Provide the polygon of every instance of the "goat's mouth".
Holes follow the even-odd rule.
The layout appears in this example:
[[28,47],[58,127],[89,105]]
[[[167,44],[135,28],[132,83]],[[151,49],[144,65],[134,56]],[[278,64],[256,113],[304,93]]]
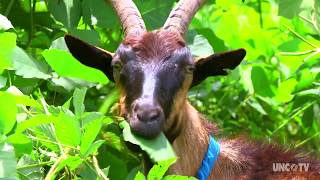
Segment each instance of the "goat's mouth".
[[151,139],[157,137],[161,132],[163,128],[164,120],[164,118],[163,117],[156,119],[158,120],[151,121],[147,121],[145,122],[138,119],[136,115],[132,115],[134,116],[130,116],[127,118],[132,131],[136,134],[145,138]]

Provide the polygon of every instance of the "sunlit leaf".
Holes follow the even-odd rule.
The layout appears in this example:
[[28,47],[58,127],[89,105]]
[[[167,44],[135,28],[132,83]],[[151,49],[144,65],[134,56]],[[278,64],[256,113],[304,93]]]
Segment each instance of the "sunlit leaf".
[[41,62],[30,57],[21,49],[21,48],[17,47],[13,49],[12,59],[14,68],[16,71],[15,73],[25,78],[34,78],[47,79],[51,77],[52,76],[48,74],[48,69],[47,65],[42,62]]
[[1,159],[0,168],[0,179],[7,179],[18,180],[17,176],[16,165],[16,161],[14,151],[14,147],[6,143],[0,143],[0,161]]
[[169,142],[163,133],[151,140],[140,137],[132,133],[129,125],[126,121],[122,121],[120,125],[124,128],[123,131],[124,140],[140,146],[140,148],[146,152],[149,155],[150,159],[156,162],[162,161],[174,158],[176,157],[174,152]]
[[174,157],[173,159],[171,159],[164,161],[159,162],[151,168],[151,170],[149,171],[147,179],[161,179],[165,174],[168,169],[176,160]]
[[58,139],[62,144],[67,145],[73,146],[75,147],[80,144],[80,141],[81,137],[79,121],[74,117],[69,116],[61,113],[59,116],[59,120],[55,121],[54,124],[56,134]]
[[105,75],[100,71],[83,65],[79,62],[69,53],[62,50],[54,49],[50,49],[52,50],[46,50],[42,53],[46,60],[53,69],[61,76],[79,78],[87,81],[94,82],[98,82],[104,84],[106,84],[108,81]]
[[67,0],[49,0],[48,3],[48,8],[49,10],[58,21],[62,22],[65,26],[69,28],[77,26],[80,19],[81,13],[81,2],[78,0],[71,0],[73,1]]
[[12,67],[12,59],[11,61],[12,53],[13,51],[16,46],[16,36],[14,33],[8,32],[3,32],[5,33],[0,33],[0,47],[1,51],[0,52],[0,70],[3,69],[13,68]]
[[79,88],[75,89],[73,96],[73,105],[75,112],[76,115],[80,117],[84,112],[85,108],[84,104],[84,100],[87,89],[84,88],[78,89]]
[[6,134],[10,132],[14,126],[14,125],[16,122],[17,107],[16,106],[15,99],[9,94],[1,93],[0,96],[0,134]]
[[271,97],[275,95],[274,94],[271,88],[271,83],[269,80],[265,71],[262,67],[258,66],[254,66],[251,71],[251,78],[254,90],[255,90],[255,93],[259,94],[259,95],[267,97]]

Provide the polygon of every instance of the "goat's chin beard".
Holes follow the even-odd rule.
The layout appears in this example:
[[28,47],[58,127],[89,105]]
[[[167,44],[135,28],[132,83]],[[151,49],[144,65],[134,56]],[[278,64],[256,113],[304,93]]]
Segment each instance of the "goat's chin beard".
[[128,120],[130,127],[133,132],[133,133],[148,139],[152,139],[158,136],[161,132],[163,128],[164,120],[159,121],[145,122],[140,121],[136,118],[133,117],[129,118],[128,119]]

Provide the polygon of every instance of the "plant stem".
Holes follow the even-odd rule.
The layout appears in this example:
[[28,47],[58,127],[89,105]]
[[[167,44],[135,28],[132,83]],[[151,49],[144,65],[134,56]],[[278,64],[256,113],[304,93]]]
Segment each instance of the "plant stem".
[[300,39],[314,48],[316,48],[318,47],[307,40],[299,34],[293,30],[293,29],[286,25],[283,26],[285,27],[292,33]]
[[16,0],[11,0],[9,3],[9,4],[4,14],[4,16],[8,17],[8,16],[10,13],[12,8],[15,1]]
[[105,175],[99,166],[97,159],[95,156],[92,156],[93,164],[95,168],[95,170],[96,170],[99,177],[104,180],[109,180],[109,178],[105,176]]

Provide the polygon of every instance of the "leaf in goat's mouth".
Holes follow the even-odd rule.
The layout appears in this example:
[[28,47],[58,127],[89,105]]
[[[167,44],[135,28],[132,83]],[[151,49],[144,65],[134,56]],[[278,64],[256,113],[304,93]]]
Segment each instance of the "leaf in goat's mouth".
[[120,123],[120,127],[123,128],[123,134],[124,140],[137,145],[143,150],[147,153],[152,161],[157,162],[166,160],[174,158],[176,158],[176,156],[170,143],[163,133],[159,134],[156,138],[152,139],[146,139],[140,136],[133,134],[128,123],[129,122],[123,121]]

